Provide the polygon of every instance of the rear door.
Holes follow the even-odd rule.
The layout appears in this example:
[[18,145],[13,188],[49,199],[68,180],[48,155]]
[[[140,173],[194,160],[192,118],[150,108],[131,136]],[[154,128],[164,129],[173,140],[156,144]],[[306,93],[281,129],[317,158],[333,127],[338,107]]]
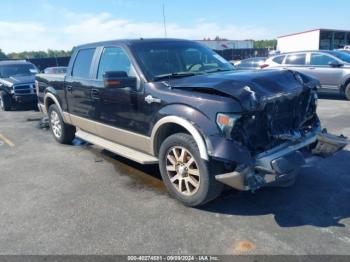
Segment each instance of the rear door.
[[302,73],[306,73],[307,69],[306,70],[306,65],[307,53],[295,53],[293,54],[288,54],[285,59],[282,67],[285,69],[289,69],[297,71]]
[[338,89],[338,85],[340,87],[343,76],[343,67],[333,67],[328,64],[338,61],[337,59],[327,54],[315,52],[311,53],[309,65],[308,70],[308,74],[317,79],[321,82],[322,88],[333,89]]
[[280,55],[270,58],[268,58],[265,63],[268,66],[266,67],[267,69],[272,68],[281,68],[283,67],[283,63],[285,59],[286,55]]
[[87,131],[94,132],[95,129],[92,123],[88,120],[92,120],[94,115],[94,105],[92,97],[92,90],[93,88],[91,79],[92,77],[92,67],[94,59],[95,53],[96,48],[88,48],[86,49],[80,49],[73,58],[74,62],[71,71],[67,73],[65,84],[66,93],[66,97],[68,104],[68,110],[71,115],[71,119],[73,124]]

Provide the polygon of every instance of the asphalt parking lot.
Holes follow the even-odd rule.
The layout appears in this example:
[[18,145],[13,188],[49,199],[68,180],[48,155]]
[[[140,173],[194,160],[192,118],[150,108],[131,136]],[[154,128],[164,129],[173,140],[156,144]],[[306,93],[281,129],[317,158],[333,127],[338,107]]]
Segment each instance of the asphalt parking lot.
[[[228,192],[215,201],[200,209],[187,208],[169,197],[161,181],[157,166],[142,166],[95,147],[79,143],[72,146],[66,146],[56,143],[48,130],[39,128],[40,113],[33,111],[20,111],[0,113],[0,254],[217,254],[350,254],[350,147],[326,160],[312,159],[313,166],[304,168],[295,186],[288,188],[267,188],[252,194],[248,192]],[[341,99],[331,100],[327,97],[319,102],[319,113],[324,125],[330,131],[350,137],[350,102]]]

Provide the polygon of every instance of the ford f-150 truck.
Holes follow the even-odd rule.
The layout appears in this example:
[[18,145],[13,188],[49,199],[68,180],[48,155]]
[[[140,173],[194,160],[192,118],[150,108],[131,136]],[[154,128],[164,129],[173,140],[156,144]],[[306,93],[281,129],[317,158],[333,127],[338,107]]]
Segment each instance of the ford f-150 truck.
[[36,75],[40,111],[48,114],[52,135],[60,143],[71,143],[75,136],[120,155],[143,164],[158,163],[163,180],[171,195],[189,206],[199,206],[217,197],[226,185],[239,190],[255,190],[268,185],[288,185],[293,183],[308,154],[330,155],[345,147],[346,138],[331,135],[322,130],[316,111],[318,81],[290,70],[270,70],[255,72],[236,72],[227,61],[209,49],[196,42],[173,39],[140,39],[103,42],[75,47],[66,75]]
[[26,61],[20,60],[15,60],[11,61],[0,61],[0,109],[6,111],[11,110],[14,103],[22,103],[31,104],[36,106],[37,102],[37,94],[36,96],[34,81],[35,83],[35,75],[38,71],[36,67],[31,63]]

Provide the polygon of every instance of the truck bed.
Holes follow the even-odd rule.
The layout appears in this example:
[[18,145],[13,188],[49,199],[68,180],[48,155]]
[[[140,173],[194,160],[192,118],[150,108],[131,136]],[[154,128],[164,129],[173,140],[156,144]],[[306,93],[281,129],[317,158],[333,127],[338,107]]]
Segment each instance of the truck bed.
[[64,85],[65,75],[61,74],[37,74],[36,77],[37,84],[38,90],[38,99],[39,103],[44,104],[44,98],[45,92],[49,90],[50,86],[54,92],[63,94],[64,92]]

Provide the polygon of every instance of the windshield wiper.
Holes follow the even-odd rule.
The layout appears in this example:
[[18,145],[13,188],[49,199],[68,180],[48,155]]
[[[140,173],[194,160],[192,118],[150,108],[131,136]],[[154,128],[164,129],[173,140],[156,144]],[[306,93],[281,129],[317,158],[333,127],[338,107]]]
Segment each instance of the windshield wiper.
[[214,69],[205,71],[206,73],[210,73],[223,72],[232,71],[235,69],[229,69],[218,68]]
[[188,72],[175,72],[177,73],[172,73],[160,75],[154,77],[154,81],[163,80],[165,79],[178,78],[186,77],[198,75],[200,73]]

